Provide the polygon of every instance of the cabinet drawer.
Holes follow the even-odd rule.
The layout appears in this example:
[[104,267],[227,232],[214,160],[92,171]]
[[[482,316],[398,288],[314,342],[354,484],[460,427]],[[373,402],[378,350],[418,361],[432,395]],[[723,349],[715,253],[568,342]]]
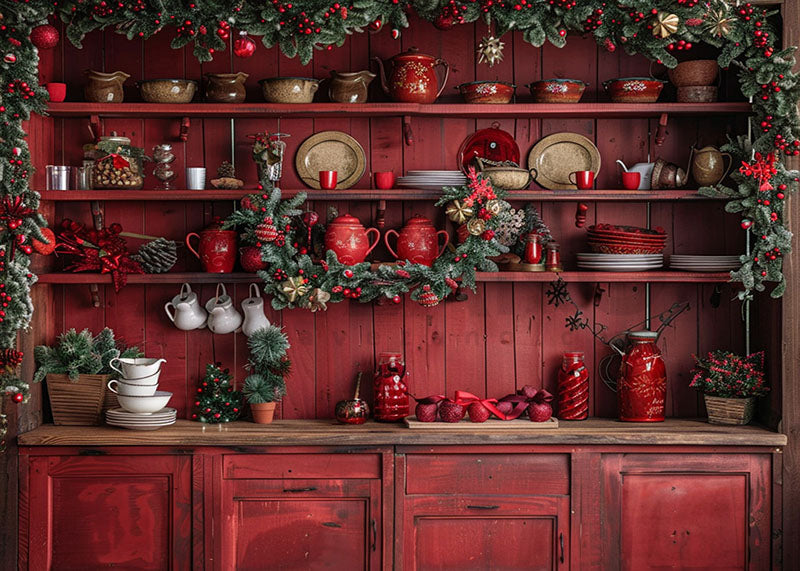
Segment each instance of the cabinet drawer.
[[287,479],[320,478],[324,479],[339,478],[381,478],[381,457],[377,454],[344,454],[248,454],[226,455],[223,460],[223,474],[226,479],[247,479],[274,478]]
[[569,495],[569,456],[565,454],[407,454],[406,459],[406,494],[513,494],[536,495]]

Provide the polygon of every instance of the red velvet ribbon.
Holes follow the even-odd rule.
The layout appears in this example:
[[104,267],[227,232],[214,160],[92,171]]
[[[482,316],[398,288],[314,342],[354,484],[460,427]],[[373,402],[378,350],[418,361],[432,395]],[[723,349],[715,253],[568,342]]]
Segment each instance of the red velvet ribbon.
[[113,162],[113,167],[118,170],[125,168],[130,166],[130,162],[121,155],[116,153],[112,153],[100,159],[100,162],[110,157],[112,158]]

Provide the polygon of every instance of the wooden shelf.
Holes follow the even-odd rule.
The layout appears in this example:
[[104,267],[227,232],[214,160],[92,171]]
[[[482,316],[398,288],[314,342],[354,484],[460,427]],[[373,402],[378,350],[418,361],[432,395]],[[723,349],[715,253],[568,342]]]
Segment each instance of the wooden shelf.
[[672,115],[728,115],[750,113],[752,109],[748,102],[624,104],[610,103],[546,104],[525,103],[507,104],[473,104],[451,103],[428,104],[386,103],[347,104],[329,103],[291,104],[248,103],[234,104],[201,103],[175,104],[132,103],[104,104],[80,102],[63,102],[49,104],[48,113],[54,117],[121,117],[166,118],[196,117],[217,118],[262,117],[296,117],[300,118],[416,116],[425,117],[477,117],[510,118],[594,117],[601,118],[628,117],[656,117],[666,113]]
[[[729,273],[699,273],[664,270],[647,272],[595,272],[567,271],[559,273],[549,272],[478,272],[476,278],[480,282],[526,282],[549,283],[559,277],[567,282],[576,283],[645,283],[720,283],[731,282]],[[256,274],[241,273],[218,274],[202,272],[170,272],[162,274],[128,274],[128,284],[174,284],[186,282],[193,283],[246,283],[260,280]],[[111,284],[110,274],[83,273],[65,273],[40,273],[38,283],[45,284]]]
[[[230,190],[176,190],[167,191],[159,190],[140,190],[40,191],[41,199],[52,201],[171,201],[206,201],[239,200],[244,196],[258,191],[254,189]],[[505,198],[509,200],[542,201],[556,202],[583,201],[619,202],[624,201],[638,202],[651,201],[706,201],[723,200],[699,195],[695,189],[646,191],[608,190],[577,191],[565,190],[552,191],[548,190],[530,190],[508,191]],[[351,189],[339,191],[308,190],[282,190],[283,198],[293,196],[300,192],[307,192],[309,200],[427,200],[434,201],[441,197],[441,192],[436,190],[406,189],[379,190],[375,189]]]

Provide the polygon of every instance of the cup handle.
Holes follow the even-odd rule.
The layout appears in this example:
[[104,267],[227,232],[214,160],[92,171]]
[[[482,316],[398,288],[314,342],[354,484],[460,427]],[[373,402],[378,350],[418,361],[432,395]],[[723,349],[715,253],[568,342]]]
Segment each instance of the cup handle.
[[169,318],[171,322],[175,323],[175,318],[174,313],[169,310],[170,306],[174,311],[174,306],[171,302],[167,302],[164,306],[165,311]]
[[193,248],[190,242],[190,238],[197,237],[198,241],[198,247],[199,245],[200,237],[197,233],[191,232],[186,237],[185,242],[189,250],[199,259],[201,258],[200,254]]
[[444,242],[441,246],[437,254],[437,258],[441,256],[448,244],[450,239],[449,234],[446,230],[441,230],[437,232],[437,240],[438,242],[438,237],[443,234],[445,239]]
[[125,376],[122,370],[118,368],[115,366],[115,362],[118,363],[120,358],[116,357],[110,360],[109,365],[110,368],[118,373],[124,377]]
[[226,296],[227,294],[226,288],[224,284],[222,283],[218,283],[216,287],[215,293],[215,297],[217,301],[221,297],[220,294],[220,288],[222,288],[222,296]]
[[441,86],[437,93],[436,97],[438,98],[441,94],[445,88],[449,77],[450,70],[449,65],[445,60],[441,59],[437,59],[434,65],[441,65],[444,67],[445,71]]
[[116,379],[110,379],[107,384],[107,388],[112,392],[116,394],[119,394],[116,388],[112,387],[112,383],[116,385],[119,383]]
[[257,283],[251,283],[249,286],[249,297],[256,297],[261,298],[260,289]]
[[370,228],[366,230],[367,237],[369,237],[370,232],[374,232],[376,234],[376,238],[374,242],[370,246],[366,252],[364,256],[368,255],[376,247],[380,240],[380,231],[376,228]]
[[577,186],[576,175],[576,174],[577,173],[573,172],[568,175],[568,180],[573,184]]
[[532,183],[530,182],[534,182],[538,176],[538,172],[536,168],[530,168],[529,171],[529,180],[526,186],[526,187]]
[[394,258],[398,259],[399,257],[389,243],[389,238],[392,234],[398,237],[398,233],[393,229],[391,229],[385,232],[384,238],[384,242],[387,248]]
[[718,182],[717,184],[718,184],[724,180],[728,175],[733,165],[733,159],[731,154],[729,153],[721,153],[721,154],[723,158],[727,158],[729,162],[728,167],[726,168],[722,177]]
[[180,294],[180,298],[183,299],[187,297],[192,291],[191,287],[189,283],[183,283],[181,287]]

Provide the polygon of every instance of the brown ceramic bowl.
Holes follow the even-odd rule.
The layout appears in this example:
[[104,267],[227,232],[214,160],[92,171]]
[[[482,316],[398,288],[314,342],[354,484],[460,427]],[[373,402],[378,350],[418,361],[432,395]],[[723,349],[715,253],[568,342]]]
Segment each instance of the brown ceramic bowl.
[[670,81],[677,87],[694,86],[709,86],[715,84],[719,70],[719,66],[715,60],[696,60],[679,63],[675,68],[667,70]]
[[528,86],[535,102],[540,103],[575,103],[579,102],[585,90],[587,84],[579,80],[569,79],[546,79],[529,84]]
[[291,77],[278,77],[274,78],[263,79],[259,81],[265,101],[272,103],[311,103],[319,86],[319,80],[311,78]]
[[[506,190],[517,190],[526,189],[530,184],[533,179],[532,173],[525,169],[521,168],[505,166],[487,167],[480,172],[491,180],[492,186]],[[534,168],[533,173],[536,173]]]
[[684,103],[700,103],[713,102],[717,101],[718,90],[716,86],[698,85],[700,86],[683,86],[677,88],[677,102]]
[[456,87],[460,92],[466,103],[489,104],[505,104],[510,102],[514,95],[516,86],[509,83],[493,81],[475,81],[477,82],[462,83]]
[[180,79],[153,79],[139,82],[140,93],[144,101],[151,103],[187,103],[191,102],[197,88],[197,82],[192,80]]
[[613,103],[653,103],[657,101],[665,82],[652,78],[632,77],[630,78],[619,78],[608,80],[603,83],[604,87],[608,92]]

